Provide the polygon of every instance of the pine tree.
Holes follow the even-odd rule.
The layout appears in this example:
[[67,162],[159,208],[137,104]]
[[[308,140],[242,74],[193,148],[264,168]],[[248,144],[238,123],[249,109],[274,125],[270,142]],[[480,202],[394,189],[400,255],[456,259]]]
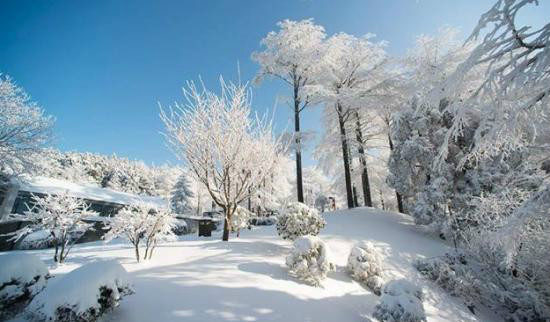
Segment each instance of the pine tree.
[[179,214],[185,214],[191,212],[191,199],[194,198],[194,194],[191,188],[191,183],[189,179],[184,172],[178,179],[172,191],[170,201],[171,208],[174,213]]

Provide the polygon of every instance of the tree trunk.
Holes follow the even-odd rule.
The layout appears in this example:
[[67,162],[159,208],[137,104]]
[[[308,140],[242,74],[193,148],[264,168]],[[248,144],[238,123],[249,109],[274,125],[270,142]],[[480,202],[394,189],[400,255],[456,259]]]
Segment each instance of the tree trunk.
[[372,201],[370,185],[367,166],[366,158],[365,154],[363,137],[359,115],[357,110],[354,112],[356,120],[356,137],[358,145],[358,150],[360,163],[362,168],[361,178],[362,182],[363,198],[366,207],[372,207]]
[[54,241],[55,239],[54,244],[55,249],[54,258],[54,262],[58,262],[58,252],[59,248],[58,243],[55,238]]
[[354,204],[353,197],[351,180],[350,165],[348,145],[342,106],[338,102],[336,105],[341,139],[343,160],[344,164],[344,169],[346,189],[347,204],[349,209],[354,208]]
[[353,193],[354,207],[359,207],[357,192],[356,188],[354,185],[352,188]]
[[222,241],[228,241],[230,232],[229,229],[230,211],[229,207],[225,207],[224,210],[225,217],[224,224],[224,229],[222,239]]
[[138,264],[140,261],[139,246],[140,245],[135,245],[135,253]]
[[295,129],[295,133],[297,134],[296,141],[296,168],[297,180],[296,178],[297,186],[297,196],[298,202],[304,203],[303,189],[302,168],[301,144],[300,121],[300,108],[299,89],[299,85],[295,80],[294,89],[294,107]]
[[[401,195],[396,191],[395,190],[396,196],[396,198],[398,206],[398,211],[401,213],[405,213],[404,209]],[[393,143],[390,135],[388,132],[388,139],[390,150],[391,151],[393,151]]]
[[64,253],[65,253],[65,249],[66,241],[62,241],[62,242],[59,254],[59,263],[63,263],[65,258]]
[[152,257],[154,248],[156,247],[153,245],[150,250],[149,253],[148,259],[150,260]]

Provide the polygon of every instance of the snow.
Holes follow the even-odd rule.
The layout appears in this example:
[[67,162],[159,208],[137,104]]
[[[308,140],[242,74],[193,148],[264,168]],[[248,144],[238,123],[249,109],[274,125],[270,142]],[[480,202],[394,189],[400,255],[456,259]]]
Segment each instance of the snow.
[[1,257],[0,266],[0,286],[11,282],[16,281],[20,284],[24,285],[34,280],[35,276],[45,276],[49,274],[46,265],[37,257],[32,255],[16,252],[8,253]]
[[56,278],[49,282],[45,290],[37,295],[28,306],[28,311],[32,313],[35,318],[48,320],[49,319],[55,320],[56,310],[61,307],[72,308],[76,314],[80,314],[84,313],[91,308],[99,309],[100,288],[105,287],[113,291],[113,296],[116,300],[121,297],[118,290],[128,286],[127,273],[123,267],[115,260],[108,260],[104,261],[99,261],[81,266],[62,277]]
[[[179,241],[159,245],[152,260],[136,263],[132,246],[117,239],[107,244],[96,242],[75,245],[65,264],[56,266],[51,259],[52,250],[25,251],[39,256],[49,264],[51,273],[58,278],[84,264],[104,259],[117,259],[128,272],[136,293],[124,299],[119,307],[105,317],[105,321],[198,321],[335,321],[364,321],[367,316],[371,316],[380,298],[349,276],[346,267],[348,256],[353,246],[360,240],[368,241],[384,254],[384,274],[389,280],[405,278],[424,290],[424,307],[428,322],[459,321],[479,321],[494,320],[481,315],[474,317],[459,299],[451,297],[433,283],[422,278],[412,264],[417,259],[442,255],[451,249],[438,239],[425,234],[415,225],[410,217],[368,208],[359,208],[352,210],[340,211],[323,214],[327,224],[319,236],[331,249],[331,260],[336,266],[323,282],[323,288],[313,287],[289,276],[284,259],[290,252],[292,243],[278,237],[274,226],[263,226],[241,231],[240,239],[232,236],[229,242],[221,242],[220,237],[221,232],[214,232],[212,237],[181,236]],[[7,253],[0,253],[0,262],[2,262]]]
[[81,198],[115,203],[119,204],[130,205],[138,203],[148,203],[160,207],[167,207],[165,199],[159,197],[141,196],[136,195],[99,187],[92,184],[79,184],[64,180],[39,176],[28,178],[20,182],[20,190],[28,191],[33,193],[56,194],[60,194],[67,191],[71,196]]

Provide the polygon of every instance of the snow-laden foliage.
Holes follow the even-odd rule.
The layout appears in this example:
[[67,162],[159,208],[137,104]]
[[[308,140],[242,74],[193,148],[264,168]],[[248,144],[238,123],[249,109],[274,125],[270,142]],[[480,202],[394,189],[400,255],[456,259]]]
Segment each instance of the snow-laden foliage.
[[114,260],[100,261],[84,265],[58,278],[53,279],[44,290],[33,299],[26,309],[27,316],[33,321],[85,322],[92,322],[119,305],[122,298],[133,293],[126,271],[119,263]]
[[422,302],[423,297],[421,288],[404,279],[394,280],[389,282],[384,286],[382,296],[380,297],[380,301],[376,306],[373,315],[375,318],[382,322],[416,322],[427,321],[426,316]]
[[138,204],[122,208],[114,217],[109,219],[108,226],[109,230],[103,237],[107,242],[117,237],[121,237],[127,240],[134,246],[136,259],[139,263],[140,259],[140,253],[139,248],[143,241],[146,247],[143,259],[152,259],[153,251],[157,244],[163,241],[173,240],[175,237],[173,230],[175,220],[171,213],[165,210],[146,203],[138,203]]
[[352,248],[348,257],[347,268],[353,278],[366,284],[375,294],[380,295],[382,286],[384,282],[383,277],[383,269],[382,256],[379,251],[372,243],[365,241],[360,241]]
[[315,236],[319,234],[320,230],[325,227],[326,223],[325,221],[316,209],[309,207],[302,203],[296,202],[292,202],[287,204],[283,211],[283,213],[279,215],[276,228],[280,238],[294,240],[302,236],[309,235]]
[[17,249],[23,250],[38,249],[42,249],[54,247],[55,243],[54,236],[52,235],[50,230],[39,230],[28,234],[21,238],[15,245]]
[[70,196],[67,192],[56,195],[47,194],[43,197],[37,196],[33,196],[32,201],[32,205],[26,205],[30,208],[24,215],[12,214],[11,218],[30,221],[30,224],[20,229],[13,233],[12,240],[18,240],[33,232],[45,230],[50,232],[55,248],[54,261],[62,263],[66,258],[75,242],[94,225],[83,221],[87,218],[98,215],[89,209],[89,205],[84,200]]
[[194,194],[191,188],[191,183],[187,175],[188,174],[183,173],[180,177],[173,188],[170,200],[171,209],[173,213],[178,214],[190,214],[192,211],[192,207],[191,202],[194,197]]
[[49,274],[47,267],[38,257],[29,254],[9,253],[0,257],[0,319],[4,320],[21,310],[29,301],[45,287]]
[[289,273],[293,276],[313,286],[321,286],[321,282],[325,279],[329,271],[334,270],[334,264],[331,262],[329,250],[326,244],[318,237],[309,235],[297,238],[294,242],[292,251],[286,258],[286,264],[289,269]]
[[231,218],[237,207],[259,189],[262,183],[276,173],[278,157],[285,149],[279,138],[275,138],[272,132],[272,123],[266,118],[252,117],[250,95],[247,85],[235,85],[221,81],[222,93],[219,95],[204,88],[200,91],[193,83],[189,83],[188,89],[184,91],[187,102],[183,105],[178,104],[167,111],[161,109],[161,118],[166,127],[166,139],[175,154],[183,160],[195,178],[206,187],[213,201],[225,211],[225,220],[223,240],[229,240],[229,235]]
[[42,155],[40,161],[37,165],[42,176],[57,178],[79,183],[91,183],[102,187],[134,194],[168,197],[171,193],[177,180],[181,174],[181,169],[165,165],[161,166],[150,166],[141,161],[131,160],[114,155],[108,156],[93,153],[63,152],[53,149],[46,149]]
[[250,224],[250,220],[252,217],[252,213],[245,208],[240,206],[237,206],[237,208],[234,213],[231,219],[231,228],[233,232],[237,232],[237,236],[238,236],[241,229],[248,228]]
[[54,121],[53,117],[45,115],[43,110],[36,103],[31,101],[29,95],[20,87],[18,87],[10,77],[0,74],[0,179],[4,176],[10,176],[15,175],[35,169],[36,155],[39,154],[42,148],[51,138],[51,131]]
[[[449,110],[454,116],[453,126],[446,139],[450,141],[462,131],[463,125],[468,123],[472,111],[479,111],[481,115],[481,125],[476,134],[476,145],[473,152],[469,157],[474,158],[489,153],[500,153],[501,151],[533,144],[537,136],[545,133],[533,129],[534,124],[547,129],[549,125],[548,113],[550,86],[550,75],[547,70],[550,65],[550,23],[533,29],[530,25],[518,26],[515,18],[531,5],[537,5],[538,1],[528,0],[498,0],[492,8],[483,14],[469,39],[480,41],[471,53],[445,82],[446,94],[450,102]],[[483,76],[480,83],[465,96],[456,91],[475,70],[481,70]],[[542,142],[539,153],[543,153],[548,157],[548,139]],[[445,157],[448,152],[443,146],[441,157]],[[435,100],[440,97],[441,93],[434,93]]]
[[[487,265],[483,259],[479,260],[461,255],[447,255],[440,257],[417,261],[415,265],[419,272],[439,285],[453,296],[461,297],[469,309],[474,313],[478,308],[478,304],[487,307],[507,321],[521,322],[534,321],[547,321],[550,317],[550,310],[548,292],[543,296],[532,287],[536,284],[538,288],[545,288],[548,282],[540,280],[527,284],[520,278],[507,272],[501,265],[496,271]],[[495,256],[489,253],[490,256]]]

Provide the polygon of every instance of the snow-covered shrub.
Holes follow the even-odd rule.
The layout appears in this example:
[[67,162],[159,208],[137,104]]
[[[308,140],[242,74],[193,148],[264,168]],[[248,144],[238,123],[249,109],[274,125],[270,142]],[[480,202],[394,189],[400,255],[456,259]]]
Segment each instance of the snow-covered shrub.
[[46,286],[46,280],[49,276],[48,270],[45,264],[37,257],[33,255],[27,254],[10,253],[0,257],[0,320],[3,320],[16,313],[21,309],[37,294]]
[[469,256],[458,255],[454,256],[448,254],[442,257],[416,261],[415,266],[420,273],[435,282],[452,295],[460,297],[465,301],[465,305],[474,313],[476,308],[475,303],[479,303],[491,309],[497,314],[502,316],[503,320],[520,322],[535,321],[545,321],[550,319],[550,307],[542,292],[531,286],[520,278],[500,268],[491,268]]
[[122,297],[134,293],[129,283],[125,269],[115,260],[108,261],[100,261],[85,265],[70,272],[65,275],[50,282],[46,289],[37,295],[28,306],[26,311],[30,320],[37,321],[80,322],[91,322],[96,320],[107,311],[118,306]]
[[380,301],[376,306],[373,315],[375,318],[382,322],[417,322],[426,321],[426,316],[422,302],[422,292],[421,288],[403,279],[398,280],[393,280],[389,282],[384,286],[382,296],[380,297]]
[[292,252],[286,257],[286,264],[289,268],[289,271],[291,275],[314,286],[321,286],[321,281],[326,278],[327,274],[330,270],[334,269],[334,265],[330,261],[329,251],[326,244],[318,237],[314,236],[304,236],[297,238],[294,242]]
[[383,277],[382,257],[377,249],[372,243],[365,241],[359,241],[352,249],[348,258],[347,268],[353,278],[366,284],[375,294],[379,295],[384,282]]
[[251,219],[250,223],[253,225],[260,226],[273,225],[277,223],[278,222],[277,217],[273,216],[269,217],[256,217]]
[[191,232],[191,230],[186,221],[182,219],[176,219],[175,221],[174,219],[174,224],[172,230],[172,232],[176,235],[182,235],[187,234]]
[[324,219],[318,214],[317,210],[313,209],[302,203],[298,202],[292,202],[287,205],[282,214],[278,217],[277,228],[278,235],[285,239],[294,240],[300,236],[313,235],[313,236],[318,235],[321,229],[325,227],[326,223]]
[[39,230],[29,234],[24,237],[16,244],[16,248],[21,250],[42,249],[54,247],[55,243],[54,238],[52,235],[50,230]]
[[175,219],[172,214],[164,210],[145,203],[138,203],[138,204],[122,208],[115,217],[111,218],[109,225],[110,230],[103,237],[107,242],[117,237],[122,237],[129,241],[134,246],[136,258],[139,263],[140,255],[139,249],[141,242],[144,242],[146,247],[143,259],[151,259],[153,251],[156,246],[159,242],[175,239],[173,228]]

